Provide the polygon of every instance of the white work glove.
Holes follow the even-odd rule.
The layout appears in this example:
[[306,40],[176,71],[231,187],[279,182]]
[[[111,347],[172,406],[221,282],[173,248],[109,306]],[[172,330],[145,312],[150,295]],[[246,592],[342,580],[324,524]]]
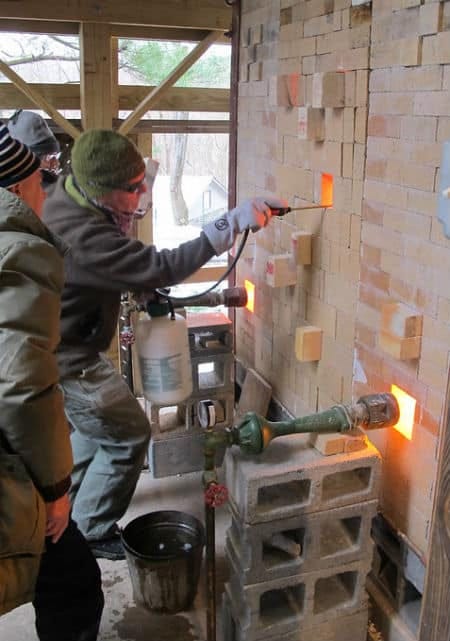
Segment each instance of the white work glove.
[[275,209],[289,206],[284,199],[273,197],[261,198],[257,197],[247,201],[228,212],[216,220],[206,225],[203,230],[218,256],[232,247],[237,235],[249,229],[255,232],[268,224],[272,214],[271,207]]

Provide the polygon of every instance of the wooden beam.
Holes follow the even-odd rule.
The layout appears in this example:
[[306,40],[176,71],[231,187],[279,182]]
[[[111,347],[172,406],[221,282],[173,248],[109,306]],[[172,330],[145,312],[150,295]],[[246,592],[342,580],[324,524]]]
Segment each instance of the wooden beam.
[[[210,30],[203,30],[183,28],[159,27],[150,27],[143,25],[138,26],[130,25],[123,25],[111,24],[112,35],[119,38],[128,39],[139,39],[150,40],[192,42],[198,42],[203,40],[208,34]],[[230,44],[230,38],[223,33],[217,40],[217,44]]]
[[109,25],[94,23],[80,23],[80,30],[80,97],[83,129],[96,128],[102,128],[111,129],[113,116],[112,97],[112,40]]
[[160,85],[151,91],[149,93],[126,119],[122,124],[119,130],[124,135],[130,132],[134,126],[151,107],[159,101],[159,99],[167,90],[171,86],[190,68],[217,39],[219,35],[218,32],[211,32],[208,36],[193,49],[177,66]]
[[[184,133],[229,134],[230,128],[230,120],[176,120],[162,119],[160,120],[150,119],[148,120],[141,120],[133,129],[134,134],[145,134]],[[114,130],[118,129],[123,121],[114,117],[112,126]],[[55,133],[62,133],[62,130],[51,122],[48,124]],[[70,122],[76,127],[81,127],[81,121],[78,119],[70,119]]]
[[421,616],[419,627],[419,641],[450,641],[450,612],[448,604],[448,589],[450,578],[450,406],[450,378],[447,387],[447,405],[441,429],[440,449],[439,453],[435,496],[431,524],[431,534],[429,542],[429,557],[427,565],[425,585],[422,601]]
[[0,60],[0,71],[28,98],[35,104],[33,105],[44,111],[52,118],[54,122],[60,125],[64,130],[67,133],[75,139],[82,133],[77,129],[60,114],[49,102],[30,85],[28,84],[7,65],[7,64]]
[[28,20],[41,19],[47,21],[92,22],[172,27],[182,27],[198,29],[226,31],[230,28],[231,16],[231,10],[223,0],[170,0],[134,0],[134,2],[124,2],[120,0],[68,0],[61,2],[42,2],[38,3],[34,0],[1,0],[0,5],[0,17],[5,18]]
[[37,20],[22,20],[8,19],[0,18],[0,32],[36,33],[45,34],[68,35],[78,35],[79,31],[79,22],[64,22]]
[[[158,95],[158,102],[154,105],[153,109],[160,111],[187,111],[228,112],[229,108],[229,89],[190,88],[184,87],[168,87],[166,92],[162,95]],[[142,103],[146,96],[158,89],[157,87],[127,86],[119,86],[119,102],[121,110],[130,110],[135,109],[138,104]],[[151,104],[148,111],[152,110]]]
[[[115,38],[170,41],[193,42],[198,42],[204,39],[208,34],[210,30],[202,30],[189,28],[157,27],[151,27],[143,25],[110,24],[111,34]],[[64,35],[73,35],[78,36],[79,32],[79,22],[65,22],[38,20],[20,20],[0,18],[0,32],[29,33]],[[230,38],[224,34],[216,41],[220,44],[230,44]]]
[[[179,87],[170,87],[157,105],[157,109],[163,111],[229,112],[229,97],[230,93],[228,89],[193,88]],[[80,108],[80,85],[75,83],[57,84],[28,83],[29,86],[54,105],[58,109],[76,110]],[[11,83],[0,82],[0,109],[35,108],[35,102],[20,91]],[[154,87],[144,86],[120,85],[118,89],[119,95],[119,110],[133,110]]]

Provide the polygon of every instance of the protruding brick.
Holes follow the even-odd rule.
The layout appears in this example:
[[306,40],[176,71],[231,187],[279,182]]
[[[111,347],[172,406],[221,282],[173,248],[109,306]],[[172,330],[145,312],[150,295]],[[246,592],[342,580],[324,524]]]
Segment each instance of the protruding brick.
[[297,280],[297,268],[294,262],[291,254],[285,253],[287,254],[270,255],[266,264],[266,281],[269,286],[274,287],[286,287],[296,284]]
[[276,82],[276,100],[277,106],[284,107],[292,107],[304,105],[304,84],[302,74],[296,73],[290,74],[283,74],[271,80],[272,85],[271,94],[274,95],[273,87]]
[[419,358],[421,349],[421,336],[417,336],[408,338],[399,338],[383,332],[381,332],[379,336],[379,345],[382,350],[394,358],[400,360],[407,360]]
[[317,361],[321,359],[322,345],[322,330],[321,328],[313,326],[296,327],[295,346],[296,359],[302,362]]
[[312,107],[344,107],[345,103],[345,77],[343,72],[322,72],[313,74],[312,91]]
[[312,260],[312,234],[305,231],[299,231],[293,233],[291,237],[292,245],[292,251],[294,259],[297,265],[310,265]]
[[344,434],[344,452],[352,452],[359,451],[367,447],[367,436],[363,431],[359,429],[355,429],[350,435]]
[[421,336],[422,334],[423,319],[422,315],[415,313],[411,308],[400,302],[391,302],[382,304],[381,315],[381,332],[400,338],[407,338]]
[[325,114],[324,109],[309,107],[300,107],[298,110],[298,135],[300,139],[308,140],[321,141],[325,140]]
[[344,452],[344,443],[345,437],[340,434],[311,434],[310,442],[322,455],[328,456]]

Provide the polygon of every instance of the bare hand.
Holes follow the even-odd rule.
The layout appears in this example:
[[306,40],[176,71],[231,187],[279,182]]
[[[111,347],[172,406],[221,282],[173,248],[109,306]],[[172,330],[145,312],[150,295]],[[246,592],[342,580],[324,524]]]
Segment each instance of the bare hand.
[[56,543],[60,538],[67,527],[69,520],[71,504],[67,493],[55,501],[46,503],[46,536],[51,538],[52,543]]

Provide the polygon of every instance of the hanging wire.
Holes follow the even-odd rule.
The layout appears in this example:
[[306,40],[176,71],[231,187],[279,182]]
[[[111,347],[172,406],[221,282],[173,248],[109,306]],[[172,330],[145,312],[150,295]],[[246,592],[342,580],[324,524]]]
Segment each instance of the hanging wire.
[[222,282],[226,279],[235,267],[236,264],[241,255],[247,240],[250,229],[246,229],[240,244],[232,262],[222,276],[210,287],[200,293],[183,297],[178,297],[172,296],[162,289],[156,289],[156,291],[159,295],[168,300],[169,304],[171,300],[178,302],[191,301],[196,298],[198,298],[212,291]]

